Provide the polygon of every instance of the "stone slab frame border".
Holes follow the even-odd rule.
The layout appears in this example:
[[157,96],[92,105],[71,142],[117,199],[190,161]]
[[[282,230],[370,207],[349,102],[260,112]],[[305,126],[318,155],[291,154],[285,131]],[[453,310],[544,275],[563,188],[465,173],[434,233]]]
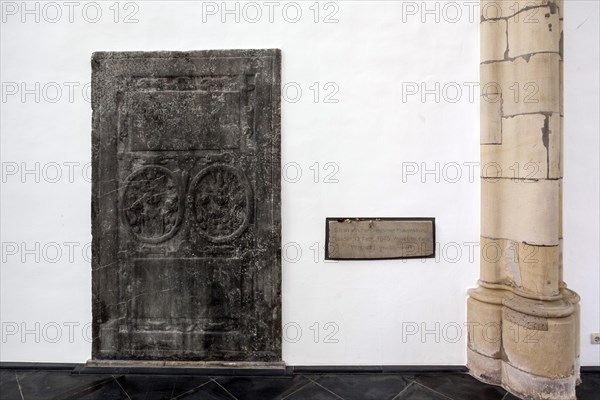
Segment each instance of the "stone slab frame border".
[[563,0],[481,0],[480,50],[481,120],[481,269],[477,288],[469,290],[467,317],[469,329],[467,364],[471,375],[482,381],[500,386],[523,399],[540,400],[575,400],[575,386],[579,381],[579,295],[568,289],[563,279],[562,248],[563,101]]

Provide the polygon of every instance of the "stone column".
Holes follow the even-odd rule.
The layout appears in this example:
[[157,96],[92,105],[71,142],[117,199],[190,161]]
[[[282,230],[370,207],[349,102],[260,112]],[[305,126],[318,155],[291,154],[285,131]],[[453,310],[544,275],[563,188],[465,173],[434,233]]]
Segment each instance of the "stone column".
[[471,374],[482,381],[501,386],[518,396],[527,399],[562,400],[575,399],[575,388],[579,375],[579,296],[567,288],[562,278],[562,247],[563,103],[562,0],[481,0],[481,43],[480,81],[481,85],[481,269],[478,287],[469,291],[468,308],[469,335],[467,364]]

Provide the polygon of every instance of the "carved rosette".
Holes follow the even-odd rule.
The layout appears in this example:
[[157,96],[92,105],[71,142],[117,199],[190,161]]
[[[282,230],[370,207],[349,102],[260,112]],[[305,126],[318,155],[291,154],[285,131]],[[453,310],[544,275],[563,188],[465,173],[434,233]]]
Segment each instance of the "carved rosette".
[[122,219],[124,223],[136,237],[140,241],[154,244],[162,242],[172,237],[176,234],[182,219],[183,209],[182,198],[177,180],[169,169],[156,165],[148,165],[138,169],[126,178],[121,194],[121,207]]
[[250,223],[252,210],[252,190],[249,182],[241,170],[230,165],[218,164],[213,164],[200,172],[193,180],[188,193],[187,203],[192,215],[192,223],[195,227],[198,234],[213,243],[223,243],[232,241],[242,235]]

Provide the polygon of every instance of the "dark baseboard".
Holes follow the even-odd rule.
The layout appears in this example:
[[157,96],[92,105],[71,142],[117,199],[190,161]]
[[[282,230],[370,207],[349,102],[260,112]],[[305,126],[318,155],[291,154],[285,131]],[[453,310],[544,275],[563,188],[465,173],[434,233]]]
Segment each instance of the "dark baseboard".
[[584,366],[580,368],[581,373],[600,373],[600,366]]
[[72,373],[79,374],[104,374],[106,373],[124,375],[132,374],[155,375],[185,375],[218,376],[284,376],[288,374],[288,369],[284,362],[222,362],[210,361],[206,362],[190,361],[156,361],[114,360],[90,360],[85,364],[75,369]]
[[308,374],[313,373],[411,373],[442,372],[461,373],[469,371],[465,366],[459,365],[439,366],[417,365],[392,365],[370,366],[333,366],[287,366],[295,373],[304,373]]
[[[465,373],[469,370],[463,365],[449,365],[445,366],[429,365],[416,365],[342,366],[338,365],[322,366],[286,366],[284,370],[274,370],[255,368],[247,369],[225,368],[138,367],[90,367],[83,363],[50,363],[28,362],[0,362],[0,369],[58,371],[70,371],[74,374],[111,374],[115,375],[134,374],[163,375],[202,375],[225,376],[290,376],[294,374],[353,374],[402,373],[406,374],[415,373]],[[582,373],[600,373],[600,366],[584,366],[580,368]]]
[[355,366],[338,366],[334,365],[322,366],[295,366],[289,365],[282,369],[277,370],[256,368],[247,368],[243,369],[233,368],[217,368],[153,367],[136,367],[90,366],[83,363],[39,363],[17,362],[0,362],[0,369],[72,371],[73,374],[112,374],[116,375],[133,374],[164,375],[211,375],[228,376],[232,375],[241,376],[290,376],[294,374],[306,374],[341,373],[346,374],[355,373],[359,374],[390,373],[465,373],[468,369],[464,366],[426,366],[422,365],[410,366],[405,365]]
[[72,370],[84,364],[78,363],[56,363],[34,362],[0,362],[0,369],[27,370],[36,370],[57,371],[61,371]]
[[206,376],[284,376],[292,374],[287,367],[279,370],[254,368],[236,369],[238,368],[222,368],[196,367],[192,368],[180,367],[92,367],[82,364],[76,368],[71,373],[84,375],[95,374],[128,375],[183,375]]
[[334,365],[322,366],[287,366],[282,370],[275,370],[256,368],[239,369],[235,368],[217,368],[147,367],[117,367],[105,366],[101,367],[89,366],[83,363],[39,363],[17,362],[0,362],[0,369],[63,371],[70,371],[74,374],[113,374],[117,375],[132,374],[165,375],[211,375],[228,376],[232,375],[243,376],[290,376],[294,374],[310,374],[337,373],[348,374],[355,373],[359,374],[390,373],[464,373],[468,371],[466,367],[458,365],[454,366],[396,365],[338,366]]

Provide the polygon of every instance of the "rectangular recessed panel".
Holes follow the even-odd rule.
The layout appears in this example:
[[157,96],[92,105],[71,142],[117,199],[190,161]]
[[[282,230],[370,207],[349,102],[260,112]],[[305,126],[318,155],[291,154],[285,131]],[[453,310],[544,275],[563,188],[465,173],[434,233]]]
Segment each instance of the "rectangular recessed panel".
[[[130,291],[131,300],[129,306],[138,319],[157,321],[155,326],[178,326],[179,321],[183,321],[182,330],[189,330],[188,325],[203,330],[224,331],[229,322],[241,318],[242,260],[225,258],[165,259],[159,257],[135,259],[132,263]],[[190,325],[189,320],[198,322]]]
[[339,260],[365,260],[411,258],[427,258],[435,256],[435,218],[326,218],[326,259]]
[[198,150],[231,149],[239,147],[240,135],[240,92],[176,91],[143,91],[131,93],[128,97],[126,112],[128,114],[131,132],[130,146],[132,151],[162,151],[177,150],[181,151]]

